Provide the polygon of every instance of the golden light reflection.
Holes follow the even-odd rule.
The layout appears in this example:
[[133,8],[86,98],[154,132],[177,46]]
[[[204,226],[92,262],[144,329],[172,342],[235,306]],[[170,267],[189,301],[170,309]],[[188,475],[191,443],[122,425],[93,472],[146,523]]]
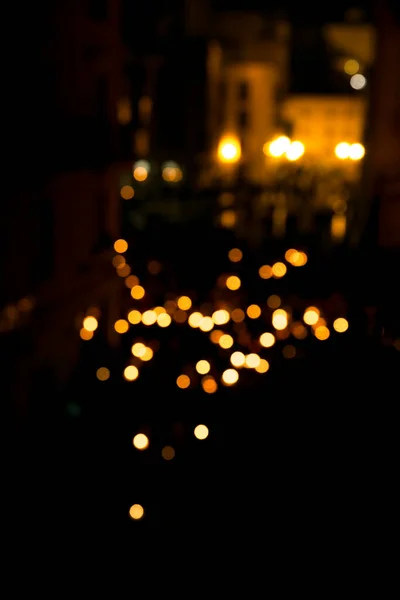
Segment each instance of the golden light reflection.
[[133,444],[136,449],[140,450],[144,450],[148,448],[149,446],[149,439],[146,435],[142,433],[139,433],[134,436],[133,440]]
[[127,317],[129,322],[134,325],[140,323],[141,321],[142,316],[140,312],[137,310],[131,310],[128,314],[128,316]]
[[255,366],[255,370],[259,373],[263,374],[265,373],[269,370],[270,366],[267,360],[263,359],[261,359],[260,362],[256,368]]
[[195,426],[194,433],[195,437],[200,440],[204,440],[208,437],[209,433],[209,431],[208,427],[202,424]]
[[253,304],[248,307],[246,312],[247,312],[248,317],[252,319],[256,319],[260,317],[261,313],[261,308],[257,305]]
[[256,353],[249,353],[245,358],[245,366],[248,368],[253,368],[253,369],[257,368],[260,364],[261,359],[260,358]]
[[177,302],[178,308],[185,311],[190,309],[192,305],[192,303],[191,299],[187,296],[182,296],[178,298]]
[[227,278],[226,283],[226,287],[230,290],[234,291],[239,289],[241,285],[241,282],[240,278],[234,275],[232,275]]
[[237,219],[237,215],[236,211],[232,210],[223,210],[225,211],[221,212],[220,218],[220,222],[222,226],[228,229],[232,228],[236,225]]
[[172,320],[170,315],[166,313],[161,313],[157,315],[157,323],[160,327],[164,328],[168,327],[171,323]]
[[105,367],[101,367],[97,370],[96,375],[98,380],[104,382],[102,381],[107,381],[110,377],[110,372],[108,368]]
[[231,364],[235,367],[239,368],[244,366],[246,361],[246,357],[245,356],[242,352],[238,351],[236,351],[231,355],[230,360]]
[[230,261],[235,263],[241,261],[243,257],[243,254],[241,250],[237,248],[234,248],[229,251],[228,256]]
[[122,187],[120,191],[121,198],[125,200],[129,200],[133,198],[134,196],[134,191],[133,187],[129,185],[126,185]]
[[227,386],[231,386],[235,384],[238,381],[239,377],[239,373],[234,369],[228,369],[223,372],[222,377],[222,382]]
[[144,511],[143,507],[139,504],[135,504],[130,507],[129,512],[130,517],[134,520],[138,520],[142,519],[144,515]]
[[142,323],[147,326],[153,325],[157,320],[157,314],[152,310],[146,310],[142,315]]
[[224,349],[227,349],[233,346],[234,342],[233,338],[231,335],[227,334],[223,334],[219,339],[218,344],[219,342],[220,347]]
[[281,304],[281,298],[277,295],[272,295],[268,297],[267,304],[270,307],[268,308],[274,309],[279,308],[279,307]]
[[137,379],[139,375],[139,372],[136,366],[132,365],[128,365],[124,370],[124,378],[128,381],[133,381]]
[[145,292],[144,288],[140,285],[136,285],[132,287],[131,291],[131,295],[133,299],[139,300],[143,298],[145,294]]
[[245,318],[245,314],[243,310],[239,308],[237,308],[232,311],[231,316],[232,321],[233,321],[236,323],[242,323]]
[[267,265],[264,265],[259,268],[259,276],[263,279],[269,279],[273,276],[273,272],[271,266]]
[[127,332],[129,328],[129,322],[124,319],[120,319],[115,322],[114,327],[115,331],[120,334],[123,334]]
[[193,328],[198,328],[203,318],[203,315],[199,312],[194,312],[192,313],[191,313],[188,319],[189,326]]
[[173,447],[169,446],[165,446],[162,450],[161,454],[163,459],[168,461],[172,460],[175,456],[175,451]]
[[308,325],[314,325],[317,323],[320,316],[320,312],[318,308],[313,306],[309,306],[305,311],[303,317],[304,322]]
[[217,344],[222,336],[224,335],[223,331],[219,330],[213,330],[210,334],[210,339],[212,343]]
[[278,262],[272,265],[272,275],[276,278],[281,278],[286,274],[287,270],[287,268],[285,264],[281,262]]
[[83,328],[81,328],[80,333],[80,338],[85,341],[88,341],[92,339],[94,334],[93,331],[88,331],[87,329]]
[[180,389],[185,389],[189,387],[190,385],[190,380],[189,376],[183,374],[179,376],[176,381],[177,385]]
[[123,239],[119,239],[115,241],[114,245],[114,249],[118,254],[122,254],[128,250],[128,243]]
[[328,328],[324,325],[319,325],[321,326],[316,327],[314,331],[315,337],[320,340],[325,340],[329,338],[330,334],[330,332]]
[[238,140],[232,136],[225,136],[220,142],[218,148],[218,157],[220,162],[228,164],[236,163],[240,158],[241,153],[241,149],[240,144]]
[[337,333],[342,333],[348,330],[349,326],[347,319],[340,317],[334,320],[333,327]]
[[214,327],[214,323],[211,317],[205,316],[201,318],[201,319],[198,326],[202,331],[206,332],[210,331]]
[[282,330],[286,328],[288,324],[288,315],[286,311],[282,309],[279,309],[275,310],[272,316],[272,323],[275,329],[280,330]]
[[213,377],[208,375],[208,376],[203,377],[201,383],[203,390],[207,393],[211,394],[216,392],[218,388],[218,387],[217,383]]
[[143,343],[139,342],[138,342],[134,344],[133,345],[131,349],[132,354],[137,357],[140,358],[144,355],[146,351],[146,347]]
[[272,347],[275,343],[275,337],[272,333],[268,332],[262,333],[259,339],[261,345],[266,348]]
[[229,312],[223,309],[218,310],[213,312],[212,317],[213,322],[217,325],[222,325],[228,323],[230,319],[230,315]]
[[203,375],[207,374],[210,370],[211,366],[209,362],[206,360],[201,360],[197,362],[196,366],[196,370],[199,374],[203,374]]

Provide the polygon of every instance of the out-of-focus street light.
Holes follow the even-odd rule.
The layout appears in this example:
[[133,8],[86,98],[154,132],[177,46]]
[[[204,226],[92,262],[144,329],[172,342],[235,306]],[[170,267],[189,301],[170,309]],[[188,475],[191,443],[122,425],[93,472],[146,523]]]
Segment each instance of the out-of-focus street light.
[[264,154],[272,156],[276,158],[280,157],[285,156],[287,160],[291,161],[295,161],[299,159],[304,153],[305,149],[303,144],[299,141],[292,141],[286,136],[280,136],[272,141],[264,145],[263,150]]
[[350,144],[346,142],[340,142],[335,148],[335,154],[340,160],[344,160],[349,159],[355,161],[361,160],[365,154],[365,149],[363,145],[359,143]]
[[133,166],[133,176],[136,181],[142,182],[146,180],[149,174],[150,170],[150,164],[148,161],[144,160],[140,160],[136,162],[135,162]]
[[232,137],[224,137],[220,142],[218,148],[218,157],[221,163],[232,164],[238,162],[241,156],[241,147],[239,142],[236,138]]
[[182,180],[183,174],[181,169],[178,164],[172,161],[167,161],[169,162],[164,163],[162,167],[162,177],[165,182],[170,183],[177,183]]

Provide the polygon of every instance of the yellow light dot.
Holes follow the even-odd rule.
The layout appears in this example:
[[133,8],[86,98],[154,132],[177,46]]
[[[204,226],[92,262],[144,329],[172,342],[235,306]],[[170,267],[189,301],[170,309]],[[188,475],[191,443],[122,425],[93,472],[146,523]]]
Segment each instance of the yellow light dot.
[[173,317],[176,323],[184,323],[187,319],[187,314],[186,312],[179,309],[175,312],[173,313]]
[[132,287],[131,291],[131,295],[133,299],[139,300],[143,298],[145,294],[145,292],[144,288],[140,285],[136,285]]
[[276,309],[278,310],[275,310],[272,316],[272,323],[275,329],[280,330],[282,330],[286,328],[288,324],[288,316],[285,310],[281,309]]
[[285,260],[289,262],[291,262],[291,257],[298,252],[294,249],[288,249],[285,253]]
[[96,318],[92,316],[87,316],[83,321],[83,328],[90,332],[94,332],[98,327],[98,322]]
[[245,365],[245,356],[242,352],[238,351],[236,351],[231,355],[230,360],[231,364],[235,367],[239,368]]
[[276,262],[272,267],[272,273],[275,278],[279,278],[283,277],[286,273],[287,272],[287,268],[285,264],[281,262]]
[[212,376],[205,376],[207,377],[203,377],[201,383],[203,390],[207,393],[211,394],[216,392],[218,388],[217,382],[215,380]]
[[147,326],[153,325],[157,320],[157,316],[155,312],[152,310],[146,310],[142,315],[142,323]]
[[268,332],[262,333],[259,339],[261,345],[266,348],[271,347],[274,345],[275,341],[275,337],[272,333]]
[[167,300],[164,305],[165,309],[168,314],[172,314],[176,311],[177,307],[176,303],[172,300]]
[[329,330],[326,326],[322,325],[316,327],[314,331],[315,337],[320,340],[324,340],[328,339],[330,335],[330,331]]
[[180,310],[188,310],[191,308],[192,304],[192,303],[191,299],[187,296],[182,296],[177,300],[177,304]]
[[308,258],[305,252],[297,252],[291,256],[291,264],[296,267],[301,267],[305,265],[308,261]]
[[134,196],[134,191],[133,187],[129,185],[126,185],[121,188],[120,193],[121,197],[125,200],[129,200],[133,198]]
[[82,340],[87,341],[91,340],[93,337],[93,332],[88,330],[84,328],[83,327],[80,331],[80,336]]
[[274,309],[278,308],[281,304],[281,298],[277,295],[272,295],[268,298],[267,302],[268,306],[273,309]]
[[129,322],[124,319],[120,319],[115,322],[114,327],[115,331],[120,334],[123,334],[127,332],[129,328]]
[[142,182],[146,180],[148,176],[148,172],[145,167],[141,166],[137,166],[133,171],[133,176],[136,181]]
[[133,355],[140,358],[145,355],[146,350],[146,346],[142,343],[140,342],[138,342],[132,345],[131,351]]
[[139,375],[139,372],[136,366],[132,365],[128,365],[124,370],[124,378],[128,381],[133,381],[137,379]]
[[199,327],[199,325],[203,318],[203,316],[201,313],[197,312],[193,312],[189,317],[188,322],[190,327],[195,328]]
[[269,279],[273,276],[273,272],[271,266],[267,265],[264,265],[259,268],[259,276],[263,279]]
[[231,335],[227,334],[224,334],[220,337],[219,342],[218,342],[221,348],[226,349],[231,348],[234,342],[233,338]]
[[214,323],[211,317],[205,316],[204,318],[203,316],[199,323],[199,327],[202,331],[206,332],[211,331],[211,330],[214,326]]
[[217,325],[221,325],[225,324],[229,322],[230,318],[229,312],[223,309],[221,309],[216,311],[212,314],[212,318],[213,322]]
[[238,381],[239,377],[239,373],[234,369],[228,369],[223,372],[222,377],[222,381],[225,385],[229,386],[233,385]]
[[134,520],[138,520],[142,519],[144,515],[144,511],[143,507],[139,504],[135,504],[130,507],[129,512],[130,517]]
[[132,324],[137,324],[141,322],[141,320],[142,316],[140,312],[136,310],[131,310],[128,314],[128,321]]
[[258,305],[252,304],[247,309],[247,315],[252,319],[257,319],[261,314],[261,309]]
[[146,435],[142,433],[139,433],[134,436],[133,440],[133,444],[136,449],[140,450],[144,450],[148,448],[149,444],[149,439]]
[[298,322],[294,322],[291,327],[291,331],[294,337],[301,340],[301,339],[305,339],[306,336],[307,338],[307,330],[302,323]]
[[96,375],[98,380],[100,381],[104,381],[108,380],[110,376],[110,372],[108,368],[102,367],[101,367],[97,370]]
[[304,313],[303,318],[304,322],[308,325],[313,325],[317,323],[320,316],[320,312],[318,308],[311,306],[306,309]]
[[200,440],[203,440],[207,438],[209,434],[209,429],[204,425],[200,424],[195,427],[194,432],[195,437]]
[[176,381],[177,385],[180,389],[185,389],[189,387],[190,385],[190,379],[187,375],[183,374],[179,376]]
[[209,362],[205,360],[201,360],[197,362],[196,367],[196,371],[200,374],[207,374],[210,370],[211,366]]
[[140,358],[142,361],[147,362],[151,360],[153,358],[154,354],[153,350],[151,348],[147,347],[146,347],[144,352]]
[[162,450],[161,454],[162,454],[163,459],[168,461],[173,459],[175,456],[175,451],[173,447],[169,446],[165,446]]
[[222,226],[228,229],[232,228],[236,225],[237,219],[237,214],[235,210],[229,210],[229,209],[223,211],[220,216],[220,222]]
[[166,313],[166,309],[162,306],[157,306],[153,308],[153,310],[157,316],[157,317],[161,314],[162,314]]
[[126,263],[124,256],[117,254],[119,255],[114,256],[112,262],[113,266],[117,269],[119,269],[123,267]]
[[234,248],[229,251],[228,256],[231,262],[235,262],[233,263],[239,262],[242,260],[243,256],[243,254],[241,250],[237,248]]
[[227,278],[226,283],[226,287],[230,290],[234,291],[239,289],[241,285],[241,282],[240,278],[234,275],[232,275]]
[[360,66],[357,60],[353,59],[350,59],[345,62],[344,66],[344,70],[347,74],[352,75],[356,74],[359,70]]
[[121,254],[127,251],[128,247],[128,243],[123,239],[119,239],[115,241],[114,245],[114,249],[117,253]]
[[267,372],[268,371],[270,366],[267,360],[263,359],[261,359],[259,364],[255,369],[257,372],[262,374]]
[[283,348],[282,352],[284,357],[288,359],[291,359],[295,357],[296,355],[296,348],[292,345],[287,345]]
[[245,314],[243,310],[239,308],[235,309],[234,309],[231,314],[231,319],[236,323],[238,323],[242,322],[245,318]]
[[241,151],[240,143],[235,137],[227,136],[222,139],[219,144],[218,149],[218,154],[219,160],[223,163],[235,163],[240,159]]
[[164,328],[168,327],[171,323],[171,317],[169,314],[165,313],[160,313],[162,314],[158,314],[157,318],[157,322],[160,327]]
[[336,331],[340,333],[347,331],[349,324],[346,318],[338,318],[334,321],[333,326],[335,330]]
[[261,359],[258,355],[254,353],[251,353],[245,357],[245,366],[249,368],[257,368],[260,364]]

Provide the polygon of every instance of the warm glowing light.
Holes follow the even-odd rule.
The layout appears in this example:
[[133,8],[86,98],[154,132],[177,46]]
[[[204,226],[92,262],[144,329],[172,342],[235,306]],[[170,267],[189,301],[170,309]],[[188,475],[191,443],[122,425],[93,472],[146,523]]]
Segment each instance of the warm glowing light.
[[239,323],[243,321],[245,318],[245,314],[243,310],[239,308],[237,308],[232,311],[231,316],[232,321],[236,322],[234,323]]
[[187,296],[182,296],[178,298],[177,303],[179,309],[184,310],[188,310],[191,308],[192,304],[192,303],[191,299]]
[[114,327],[115,331],[120,334],[123,334],[127,332],[129,328],[129,322],[124,319],[120,319],[115,322]]
[[157,323],[160,327],[165,328],[169,326],[170,325],[172,320],[170,315],[166,313],[161,313],[157,315]]
[[141,520],[144,515],[144,511],[143,507],[139,504],[135,504],[130,507],[129,512],[130,517],[134,520]]
[[214,323],[211,317],[207,316],[204,316],[200,321],[198,326],[202,331],[207,332],[212,330],[214,326]]
[[105,367],[101,367],[97,370],[96,375],[98,380],[100,381],[104,381],[108,380],[110,376],[110,372],[108,368]]
[[242,260],[243,256],[243,254],[241,250],[237,248],[234,248],[230,250],[228,254],[229,260],[232,262],[239,262]]
[[137,276],[133,275],[129,275],[126,279],[125,281],[125,285],[130,289],[136,285],[140,284],[139,283],[139,280]]
[[236,351],[231,355],[230,360],[231,364],[235,367],[239,368],[243,366],[244,366],[246,360],[245,356],[242,352],[238,351]]
[[273,272],[271,266],[267,265],[264,265],[260,267],[259,272],[259,276],[263,279],[269,279],[273,276]]
[[194,432],[195,437],[200,440],[203,440],[207,438],[209,434],[209,430],[205,425],[201,424],[195,427]]
[[318,308],[311,306],[306,309],[304,313],[303,318],[304,322],[308,325],[315,325],[318,321],[320,317],[320,312]]
[[288,316],[285,310],[281,309],[278,309],[273,312],[272,319],[272,323],[275,329],[280,330],[282,330],[286,328],[288,324]]
[[236,225],[237,219],[237,215],[236,211],[232,210],[225,210],[221,213],[220,218],[220,222],[222,226],[228,229],[232,228]]
[[234,341],[232,336],[228,334],[223,334],[220,338],[218,344],[219,342],[220,347],[224,349],[227,349],[233,346]]
[[261,313],[261,308],[257,305],[253,304],[248,307],[246,312],[247,312],[248,317],[252,319],[256,319],[260,317]]
[[132,325],[136,325],[141,322],[142,318],[142,313],[141,313],[137,310],[131,310],[128,314],[128,320]]
[[142,323],[147,326],[153,325],[157,320],[157,314],[152,310],[146,310],[142,315]]
[[360,160],[365,156],[365,149],[363,145],[359,143],[355,143],[350,146],[349,153],[349,157],[350,159],[355,161]]
[[259,364],[255,369],[257,372],[262,374],[267,372],[268,371],[270,366],[267,360],[263,359],[261,359]]
[[98,327],[98,322],[96,318],[92,316],[89,316],[84,319],[82,324],[84,329],[85,329],[90,332],[94,332]]
[[131,351],[133,355],[139,358],[143,357],[146,351],[146,347],[143,343],[139,342],[136,343],[132,345]]
[[281,298],[277,295],[272,295],[268,297],[267,304],[270,307],[268,308],[274,309],[279,308],[279,307],[281,304]]
[[268,332],[262,333],[259,339],[261,345],[266,348],[271,347],[275,344],[275,337],[272,333]]
[[88,341],[92,339],[93,337],[93,332],[88,330],[84,328],[81,328],[80,333],[80,338],[85,341]]
[[132,365],[128,365],[124,370],[124,378],[128,381],[133,381],[137,379],[139,375],[139,372],[136,366]]
[[216,392],[218,388],[217,382],[215,380],[212,376],[205,376],[207,377],[203,377],[201,383],[203,390],[207,393],[211,394]]
[[241,281],[239,277],[232,275],[227,278],[226,283],[226,287],[230,290],[234,291],[239,289],[241,285]]
[[218,156],[219,160],[223,163],[236,163],[240,159],[241,151],[240,145],[237,139],[228,137],[222,139],[218,147]]
[[188,321],[190,327],[195,328],[199,327],[201,320],[202,322],[203,316],[200,312],[194,312],[189,316]]
[[134,436],[133,440],[133,444],[136,449],[140,450],[144,450],[148,448],[149,444],[149,439],[146,435],[142,433],[139,433]]
[[129,200],[133,198],[134,196],[134,191],[133,187],[129,185],[126,185],[122,187],[120,191],[121,198],[124,200]]
[[287,268],[285,264],[281,262],[276,262],[272,267],[272,273],[275,278],[279,278],[283,277],[286,273],[287,272]]
[[114,245],[114,249],[117,253],[121,254],[127,251],[128,247],[128,243],[123,239],[119,239],[115,241]]
[[289,161],[296,161],[302,157],[305,151],[304,145],[299,141],[293,141],[290,145],[290,146],[286,151],[286,156]]
[[143,354],[140,358],[143,362],[147,362],[151,360],[153,358],[154,354],[153,350],[149,347],[146,347],[144,352]]
[[321,326],[316,327],[314,331],[315,337],[320,340],[325,340],[329,338],[330,334],[330,332],[328,328],[324,325],[319,325]]
[[223,309],[221,309],[216,311],[212,314],[212,318],[213,322],[217,325],[221,325],[225,324],[229,322],[230,318],[229,312]]
[[190,385],[190,379],[187,375],[183,374],[179,376],[176,381],[177,385],[180,389],[185,389],[189,387]]
[[264,154],[268,154],[274,157],[279,157],[283,155],[290,147],[291,143],[289,138],[285,136],[281,136],[268,144],[264,145],[263,152],[264,150]]
[[260,358],[256,353],[249,353],[245,358],[245,366],[249,368],[257,368],[260,364],[261,359]]
[[344,66],[344,70],[348,75],[352,75],[356,74],[359,70],[360,69],[360,65],[357,60],[354,59],[350,59],[345,62]]
[[144,288],[140,285],[136,285],[132,287],[131,291],[131,295],[133,299],[139,300],[143,298],[145,294],[145,292]]
[[229,386],[233,385],[238,381],[239,377],[239,373],[234,369],[228,369],[223,372],[222,377],[222,381],[225,385]]
[[294,322],[291,326],[291,331],[293,336],[298,339],[304,339],[308,336],[307,330],[301,322]]
[[210,339],[212,343],[217,344],[222,336],[223,335],[224,335],[223,331],[219,330],[213,330],[210,334]]
[[341,160],[343,160],[349,158],[350,149],[350,145],[346,142],[340,142],[335,148],[335,155]]
[[208,373],[209,372],[211,367],[210,363],[206,360],[201,360],[197,362],[196,367],[196,371],[200,374],[204,375]]
[[183,174],[181,169],[178,164],[172,161],[169,161],[163,164],[162,171],[162,178],[168,183],[177,183],[182,180]]
[[335,320],[333,324],[333,328],[334,328],[336,332],[341,333],[345,332],[349,328],[349,324],[347,320],[347,319],[340,317]]

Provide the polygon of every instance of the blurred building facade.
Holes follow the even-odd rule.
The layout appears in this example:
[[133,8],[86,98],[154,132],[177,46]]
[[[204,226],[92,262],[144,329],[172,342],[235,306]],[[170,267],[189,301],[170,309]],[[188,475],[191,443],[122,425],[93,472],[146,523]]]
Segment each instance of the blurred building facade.
[[[124,128],[129,122],[129,94],[124,75],[125,50],[121,42],[118,1],[108,0],[101,2],[71,0],[57,3],[45,3],[30,10],[41,28],[33,32],[27,15],[11,62],[10,77],[15,95],[8,114],[15,124],[8,141],[10,178],[14,183],[4,207],[2,225],[2,283],[1,342],[8,355],[8,391],[26,408],[29,393],[39,393],[32,380],[42,372],[57,381],[65,379],[73,366],[80,349],[79,323],[90,305],[104,313],[105,329],[118,309],[119,285],[111,267],[110,249],[119,232],[119,189],[121,172],[127,168],[130,149],[125,142],[129,139]],[[10,24],[19,24],[18,13],[10,14]]]

